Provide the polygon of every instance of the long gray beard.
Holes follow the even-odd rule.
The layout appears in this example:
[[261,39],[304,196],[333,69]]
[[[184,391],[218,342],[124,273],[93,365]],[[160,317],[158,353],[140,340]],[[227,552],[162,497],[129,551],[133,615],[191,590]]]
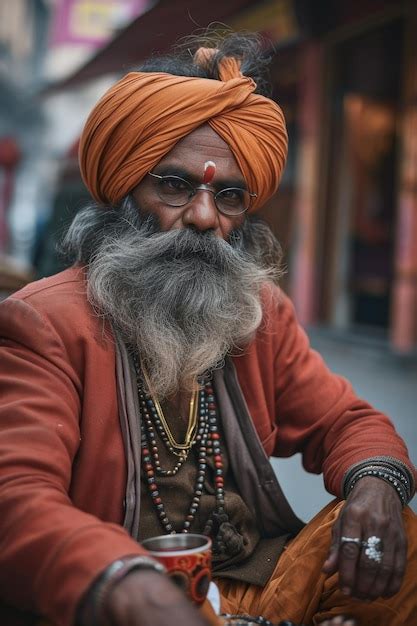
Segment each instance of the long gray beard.
[[241,349],[251,340],[262,319],[261,288],[270,277],[270,272],[254,262],[249,255],[212,234],[202,234],[190,229],[157,232],[151,218],[137,228],[130,227],[124,232],[105,237],[90,262],[88,269],[88,297],[98,311],[110,320],[128,344],[137,349],[146,368],[154,391],[160,399],[179,391],[191,391],[197,376],[219,365],[227,353]]

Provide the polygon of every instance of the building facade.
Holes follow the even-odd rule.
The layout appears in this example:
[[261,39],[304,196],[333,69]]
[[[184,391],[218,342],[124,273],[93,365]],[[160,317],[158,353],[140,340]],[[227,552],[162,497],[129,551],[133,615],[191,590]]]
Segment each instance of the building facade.
[[[417,125],[417,51],[416,47],[417,5],[413,2],[354,0],[348,3],[323,0],[317,3],[297,2],[284,4],[292,9],[296,27],[292,27],[293,37],[283,46],[277,45],[273,63],[274,94],[286,113],[290,140],[289,167],[277,196],[269,202],[264,214],[283,243],[287,258],[288,272],[286,287],[294,300],[301,322],[305,325],[318,324],[359,337],[385,342],[393,351],[404,354],[414,354],[417,347]],[[253,15],[252,28],[263,31],[262,22],[258,25],[260,8]],[[277,19],[284,3],[270,2],[259,6],[275,6]]]
[[199,24],[209,23],[212,12],[233,28],[259,31],[266,36],[266,50],[272,57],[273,96],[282,107],[287,119],[290,143],[287,168],[277,194],[261,212],[283,244],[288,270],[284,286],[294,300],[300,320],[305,325],[320,324],[339,332],[382,342],[393,351],[403,354],[414,354],[417,348],[417,227],[417,54],[416,46],[417,4],[411,0],[352,0],[348,3],[331,0],[280,0],[213,2],[210,6],[190,0],[173,5],[162,0],[122,32],[88,64],[62,86],[70,89],[80,81],[120,68],[130,67],[156,49],[165,51],[185,29],[193,31],[193,24],[184,21],[187,13]]

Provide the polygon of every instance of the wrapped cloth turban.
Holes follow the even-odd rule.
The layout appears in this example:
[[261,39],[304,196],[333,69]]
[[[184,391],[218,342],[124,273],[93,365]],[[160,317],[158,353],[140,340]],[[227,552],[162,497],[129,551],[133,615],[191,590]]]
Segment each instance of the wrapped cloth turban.
[[[241,75],[239,60],[227,56],[219,64],[219,80],[177,76],[165,73],[131,72],[111,87],[99,101],[88,118],[81,136],[79,154],[80,169],[85,184],[97,202],[115,205],[138,184],[142,179],[175,145],[180,139],[206,123],[227,143],[235,158],[250,191],[258,194],[251,206],[251,212],[260,207],[277,189],[287,156],[287,136],[283,114],[278,105],[270,99],[254,93],[256,86],[253,80]],[[213,52],[203,48],[197,52],[201,65]]]

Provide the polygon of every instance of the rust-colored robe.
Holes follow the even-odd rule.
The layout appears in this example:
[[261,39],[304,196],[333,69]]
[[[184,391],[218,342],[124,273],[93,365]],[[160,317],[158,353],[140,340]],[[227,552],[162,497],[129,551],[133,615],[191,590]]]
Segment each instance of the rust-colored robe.
[[[98,573],[118,557],[144,552],[122,527],[126,475],[125,458],[117,408],[114,342],[108,326],[96,316],[86,299],[83,270],[70,269],[55,276],[33,283],[0,304],[0,598],[3,603],[42,614],[61,626],[72,625],[78,601]],[[265,295],[265,316],[255,339],[243,353],[233,359],[240,384],[261,442],[268,455],[288,456],[301,451],[306,471],[323,473],[328,490],[339,497],[343,475],[353,463],[372,456],[385,455],[395,457],[412,468],[405,446],[386,417],[355,396],[348,382],[330,373],[319,355],[310,349],[305,334],[296,322],[292,306],[286,296],[274,297],[268,291]],[[0,624],[12,625],[5,609],[0,615]]]

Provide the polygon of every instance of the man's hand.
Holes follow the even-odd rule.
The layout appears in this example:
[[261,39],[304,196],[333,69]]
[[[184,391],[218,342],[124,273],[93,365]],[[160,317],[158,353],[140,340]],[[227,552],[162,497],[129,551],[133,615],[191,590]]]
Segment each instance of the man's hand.
[[130,573],[113,588],[104,602],[100,626],[169,626],[176,624],[183,626],[208,626],[202,616],[186,597],[183,592],[174,585],[166,575],[150,570],[137,570]]
[[[322,570],[329,575],[339,571],[339,585],[343,592],[361,599],[371,601],[379,597],[390,597],[399,591],[406,566],[407,541],[403,523],[401,502],[394,488],[381,479],[372,477],[365,477],[358,481],[348,499],[333,529],[332,543],[328,557]],[[383,557],[380,563],[367,557],[364,548],[354,543],[340,543],[341,536],[359,539],[363,541],[374,535],[382,540]]]

